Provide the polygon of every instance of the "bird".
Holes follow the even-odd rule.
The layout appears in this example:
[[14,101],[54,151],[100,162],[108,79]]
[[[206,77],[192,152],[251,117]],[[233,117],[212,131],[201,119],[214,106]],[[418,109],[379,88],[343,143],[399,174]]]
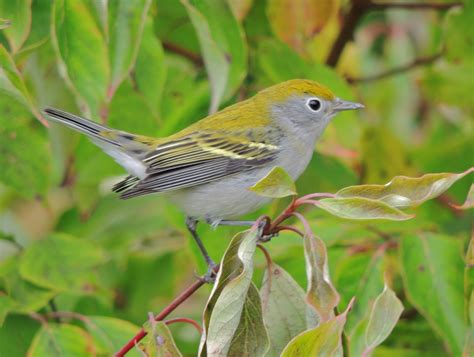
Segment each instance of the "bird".
[[216,265],[207,252],[196,231],[197,222],[204,221],[214,226],[223,225],[237,225],[249,223],[238,218],[259,208],[269,202],[271,198],[259,195],[249,189],[277,166],[281,167],[295,180],[303,173],[310,161],[317,141],[333,117],[339,112],[364,108],[362,104],[341,99],[327,87],[315,81],[304,79],[293,79],[272,86],[262,90],[250,98],[227,107],[198,121],[184,129],[168,137],[154,138],[114,129],[79,116],[54,108],[47,108],[43,111],[47,119],[64,125],[85,135],[126,170],[129,175],[112,188],[124,200],[144,195],[157,193],[165,196],[186,214],[186,226],[197,244],[208,266],[207,279],[211,278]]

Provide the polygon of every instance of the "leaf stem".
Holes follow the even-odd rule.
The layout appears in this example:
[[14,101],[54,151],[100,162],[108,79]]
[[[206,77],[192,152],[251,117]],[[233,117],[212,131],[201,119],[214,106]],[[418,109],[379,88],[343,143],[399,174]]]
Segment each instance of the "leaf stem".
[[167,320],[165,322],[166,325],[170,325],[174,323],[181,322],[187,323],[193,325],[200,334],[202,334],[202,328],[195,320],[188,318],[182,317],[178,317],[180,318],[175,318]]
[[302,231],[295,227],[290,225],[280,225],[275,228],[276,233],[277,232],[288,230],[286,231],[291,231],[298,234],[299,236],[304,237],[304,233]]
[[257,247],[261,250],[265,257],[267,263],[267,267],[269,270],[270,272],[273,262],[269,252],[268,251],[262,244],[257,244]]

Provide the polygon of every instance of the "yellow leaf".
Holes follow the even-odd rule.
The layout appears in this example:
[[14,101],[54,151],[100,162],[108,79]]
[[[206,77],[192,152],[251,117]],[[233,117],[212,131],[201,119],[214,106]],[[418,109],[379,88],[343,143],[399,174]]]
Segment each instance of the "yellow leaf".
[[267,175],[251,187],[248,189],[260,195],[266,197],[279,198],[294,195],[296,195],[296,190],[295,185],[292,179],[286,171],[282,168],[277,166],[272,169]]
[[312,38],[316,33],[320,32],[337,11],[339,4],[339,0],[322,0],[318,1],[310,0],[273,0],[268,2],[267,9],[268,16],[272,29],[277,36],[283,41],[299,52],[303,52],[304,47],[307,40]]

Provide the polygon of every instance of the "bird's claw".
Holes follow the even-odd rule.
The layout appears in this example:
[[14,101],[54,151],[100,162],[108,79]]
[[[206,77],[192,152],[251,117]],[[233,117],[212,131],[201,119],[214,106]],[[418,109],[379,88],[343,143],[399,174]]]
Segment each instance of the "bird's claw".
[[274,237],[278,236],[278,234],[280,233],[276,232],[274,233],[263,235],[259,238],[259,242],[264,243],[269,241]]
[[216,267],[217,269],[217,265],[216,264],[212,262],[212,263],[208,265],[208,269],[205,275],[202,276],[198,275],[195,271],[195,276],[204,282],[209,284],[213,284],[215,282],[217,274]]

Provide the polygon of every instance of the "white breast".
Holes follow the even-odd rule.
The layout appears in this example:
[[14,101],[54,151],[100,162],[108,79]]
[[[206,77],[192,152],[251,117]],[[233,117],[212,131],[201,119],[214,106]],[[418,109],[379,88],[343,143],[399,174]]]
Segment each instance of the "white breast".
[[248,189],[265,176],[275,166],[280,166],[284,168],[295,181],[306,168],[312,156],[315,138],[309,138],[309,140],[300,140],[296,143],[285,142],[281,143],[283,155],[266,167],[247,172],[236,174],[221,180],[198,186],[174,191],[167,193],[167,196],[183,210],[187,215],[197,219],[214,221],[215,222],[225,219],[237,219],[243,215],[254,211],[272,200],[266,197],[260,196]]

